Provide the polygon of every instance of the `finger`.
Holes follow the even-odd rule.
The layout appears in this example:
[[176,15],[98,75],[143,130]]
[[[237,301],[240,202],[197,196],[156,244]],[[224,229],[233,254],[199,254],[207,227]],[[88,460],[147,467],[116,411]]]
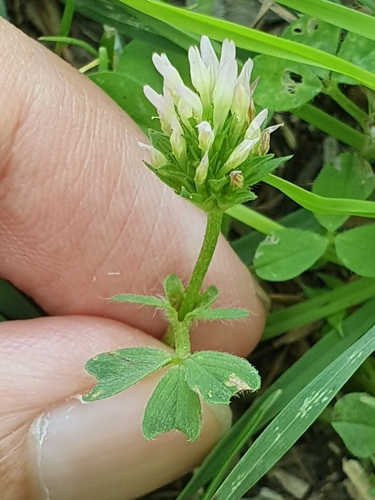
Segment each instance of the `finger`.
[[[119,293],[161,294],[161,280],[174,271],[187,284],[203,238],[205,215],[177,196],[167,188],[142,165],[137,139],[144,139],[141,133],[128,117],[102,92],[87,79],[35,42],[31,41],[1,20],[0,38],[3,65],[8,71],[0,73],[0,148],[2,152],[0,160],[0,274],[32,297],[50,314],[82,314],[104,316],[120,320],[160,338],[164,334],[166,326],[163,317],[149,308],[109,303],[104,299]],[[221,238],[205,283],[217,285],[222,292],[217,304],[244,307],[250,310],[249,319],[236,323],[204,325],[193,332],[193,347],[198,348],[219,348],[246,355],[257,341],[264,323],[263,309],[256,296],[251,278],[225,241]]]
[[141,434],[141,424],[144,408],[159,376],[148,377],[137,385],[112,398],[83,405],[76,396],[86,392],[93,386],[93,379],[83,368],[85,361],[100,352],[139,345],[163,346],[160,342],[135,329],[112,320],[83,317],[58,317],[0,324],[0,389],[1,399],[0,422],[0,473],[1,499],[20,500],[26,498],[32,500],[107,500],[135,498],[176,478],[198,465],[229,424],[229,410],[211,406],[204,409],[204,427],[201,435],[196,442],[188,442],[182,433],[172,432],[162,435],[149,442]]

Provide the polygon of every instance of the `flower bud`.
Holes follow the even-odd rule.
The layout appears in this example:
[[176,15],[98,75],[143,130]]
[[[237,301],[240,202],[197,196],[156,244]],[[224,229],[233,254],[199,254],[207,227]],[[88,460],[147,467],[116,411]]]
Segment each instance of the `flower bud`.
[[200,163],[196,170],[194,181],[196,186],[202,186],[207,178],[208,168],[209,163],[208,152],[206,151],[202,158]]
[[151,157],[150,163],[154,169],[157,169],[163,166],[168,163],[168,162],[165,156],[159,151],[152,146],[150,145],[145,144],[139,141],[138,140],[138,144],[142,150],[146,151],[150,153]]
[[213,131],[209,122],[205,121],[202,121],[204,122],[200,122],[197,126],[198,132],[198,142],[199,147],[202,152],[205,152],[209,150],[214,140],[215,136],[214,132]]
[[231,171],[235,169],[240,165],[247,159],[252,148],[258,141],[260,139],[256,138],[257,139],[246,139],[239,144],[233,151],[226,162],[222,168],[222,173],[226,173]]
[[230,180],[230,184],[232,188],[238,189],[242,188],[244,185],[244,177],[241,170],[235,170],[229,173]]

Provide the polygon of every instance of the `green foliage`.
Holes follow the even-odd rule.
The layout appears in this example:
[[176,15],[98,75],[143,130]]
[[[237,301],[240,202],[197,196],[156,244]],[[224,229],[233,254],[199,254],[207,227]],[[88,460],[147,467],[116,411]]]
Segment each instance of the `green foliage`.
[[[358,156],[348,153],[344,153],[333,159],[332,163],[324,165],[315,180],[312,187],[312,192],[321,196],[332,198],[347,198],[364,200],[368,198],[374,190],[375,182],[375,176],[369,163]],[[332,232],[339,228],[347,220],[347,216],[320,214],[315,214],[317,219],[323,227]]]
[[375,224],[371,224],[355,228],[344,232],[336,236],[335,241],[335,246],[338,256],[347,268],[356,273],[362,276],[371,277],[375,277],[375,262],[374,258],[375,252]]
[[367,458],[375,455],[375,398],[363,393],[349,393],[341,398],[335,405],[331,417],[332,421],[332,425],[344,442],[348,450],[355,456],[362,458]]
[[123,391],[170,362],[172,358],[171,354],[163,350],[149,347],[133,347],[100,354],[86,362],[85,369],[99,381],[99,382],[90,392],[83,396],[83,401],[95,401],[109,397]]
[[296,277],[309,268],[322,256],[327,247],[328,243],[327,239],[314,233],[297,229],[281,229],[273,232],[259,245],[254,258],[254,264],[257,274],[263,279],[271,281],[282,281]]

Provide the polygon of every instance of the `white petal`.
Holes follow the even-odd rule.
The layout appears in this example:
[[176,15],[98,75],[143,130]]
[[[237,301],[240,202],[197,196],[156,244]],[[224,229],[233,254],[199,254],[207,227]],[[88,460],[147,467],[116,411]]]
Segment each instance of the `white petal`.
[[198,133],[199,148],[203,151],[208,151],[214,141],[215,135],[213,131],[209,122],[205,121],[201,122],[197,125]]
[[172,87],[179,83],[183,83],[180,75],[178,71],[170,62],[166,54],[161,54],[161,55],[154,53],[152,57],[152,60],[157,71],[164,77],[167,88]]
[[162,131],[168,135],[169,135],[170,131],[170,125],[171,117],[175,114],[173,101],[169,91],[164,87],[163,91],[163,95],[156,93],[150,86],[146,85],[143,90],[145,95],[150,102],[154,105],[158,113],[160,119]]
[[250,139],[254,137],[255,137],[259,138],[261,134],[260,128],[263,123],[266,119],[268,115],[268,111],[267,109],[263,109],[252,121],[249,126],[245,133],[245,139]]
[[205,152],[198,167],[197,167],[194,179],[196,185],[202,185],[206,179],[208,171],[209,161],[208,152]]
[[203,109],[202,103],[198,95],[190,89],[184,84],[179,84],[175,86],[176,92],[182,100],[186,102],[193,110],[195,114],[199,121],[202,119]]
[[202,35],[200,43],[201,56],[204,63],[209,70],[211,78],[211,82],[215,81],[217,77],[219,69],[219,62],[215,52],[208,37]]
[[214,108],[213,119],[215,131],[220,131],[227,117],[232,102],[234,90],[237,77],[237,64],[235,59],[228,59],[220,68],[219,74],[217,80],[213,93],[213,100]]
[[241,85],[250,96],[250,80],[251,74],[253,67],[253,61],[250,59],[248,59],[243,66],[237,80],[236,85]]
[[192,84],[199,93],[204,108],[210,105],[210,87],[211,81],[210,72],[204,63],[199,52],[197,47],[190,47],[188,54],[190,65],[190,72]]
[[252,148],[258,141],[260,139],[245,139],[235,148],[222,168],[224,173],[230,172],[235,169],[240,165],[247,159]]
[[156,149],[151,145],[146,144],[139,141],[138,140],[138,144],[142,150],[147,151],[151,156],[151,164],[155,169],[159,168],[164,165],[167,164],[167,160],[163,154],[158,150]]
[[219,71],[227,61],[235,61],[236,59],[236,54],[235,45],[233,41],[228,41],[230,40],[226,39],[223,41],[220,60],[220,64]]

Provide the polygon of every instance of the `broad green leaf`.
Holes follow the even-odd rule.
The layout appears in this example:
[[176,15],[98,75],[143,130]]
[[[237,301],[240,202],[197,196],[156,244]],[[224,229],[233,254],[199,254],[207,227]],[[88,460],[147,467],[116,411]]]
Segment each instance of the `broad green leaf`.
[[[95,73],[88,77],[115,101],[138,125],[146,134],[149,127],[157,128],[158,122],[151,119],[155,114],[155,109],[144,96],[140,82],[136,80],[132,73],[132,69],[129,67],[129,71],[126,75],[108,71]],[[139,65],[142,65],[141,60]]]
[[190,356],[185,360],[186,374],[186,382],[192,390],[201,396],[204,401],[213,404],[229,404],[232,397],[237,393],[258,390],[260,386],[260,378],[256,369],[246,360],[226,353],[211,351],[199,351]]
[[202,424],[201,405],[198,395],[190,389],[185,379],[185,369],[184,365],[176,365],[171,367],[158,383],[147,404],[145,411],[142,427],[144,436],[148,439],[152,439],[159,434],[174,430],[178,430],[184,433],[190,441],[193,441],[199,436]]
[[176,274],[171,274],[164,280],[163,285],[165,295],[169,302],[172,307],[176,310],[178,310],[183,300],[185,291],[181,281]]
[[[338,46],[341,31],[340,28],[336,27],[321,20],[317,17],[302,16],[291,23],[283,32],[282,37],[283,38],[309,46],[309,47],[313,47],[328,53],[335,54]],[[311,68],[311,71],[320,77],[326,78],[330,71],[317,67],[315,68]]]
[[106,398],[114,395],[128,388],[155,371],[164,366],[171,361],[172,355],[164,350],[148,347],[134,347],[103,353],[88,360],[84,368],[99,381],[92,390],[87,394],[83,396],[83,401],[94,401]]
[[[338,53],[338,56],[345,60],[354,64],[359,68],[365,69],[372,73],[375,73],[375,41],[363,37],[350,31],[346,36],[342,44]],[[332,80],[341,83],[352,85],[358,84],[355,80],[344,75],[336,73],[332,75]]]
[[191,312],[186,315],[186,319],[194,321],[195,320],[228,320],[241,319],[247,317],[249,313],[247,310],[238,308],[220,308],[212,309],[200,308],[196,308]]
[[121,294],[113,296],[108,300],[112,301],[125,302],[141,304],[149,306],[153,306],[159,308],[166,308],[167,306],[166,301],[157,297],[144,295],[124,294]]
[[346,231],[336,236],[335,241],[335,246],[337,254],[346,267],[355,273],[370,278],[375,277],[375,261],[374,257],[375,253],[375,224],[370,224]]
[[206,308],[213,304],[217,297],[218,297],[219,291],[216,286],[212,285],[211,285],[200,295],[198,300],[198,304],[200,308]]
[[270,281],[283,281],[294,278],[309,268],[322,256],[326,249],[328,244],[327,239],[314,233],[297,229],[283,229],[272,232],[258,247],[254,259],[254,264],[257,274],[263,279]]
[[322,84],[319,78],[306,66],[299,63],[287,61],[269,56],[262,55],[254,58],[254,68],[252,74],[253,78],[261,77],[254,93],[254,99],[256,103],[266,108],[272,109],[276,111],[285,111],[299,107],[314,98],[322,90]]
[[[342,354],[329,364],[306,385],[300,391],[277,415],[268,426],[260,435],[229,474],[214,495],[216,500],[239,500],[286,452],[299,438],[316,419],[330,402],[341,388],[369,355],[375,350],[375,325],[367,333],[353,344]],[[297,378],[303,378],[303,369],[297,374]],[[309,369],[307,364],[305,369]]]
[[332,425],[344,442],[348,450],[354,455],[360,458],[364,458],[369,457],[375,454],[375,399],[364,393],[350,393],[341,398],[335,405],[332,414]]
[[[324,165],[314,182],[312,188],[312,192],[321,196],[332,198],[348,198],[364,200],[370,196],[374,189],[375,183],[375,176],[369,163],[356,155],[349,153],[343,153],[334,159],[331,163]],[[332,232],[342,225],[348,217],[337,215],[315,214],[317,219],[327,230]]]

